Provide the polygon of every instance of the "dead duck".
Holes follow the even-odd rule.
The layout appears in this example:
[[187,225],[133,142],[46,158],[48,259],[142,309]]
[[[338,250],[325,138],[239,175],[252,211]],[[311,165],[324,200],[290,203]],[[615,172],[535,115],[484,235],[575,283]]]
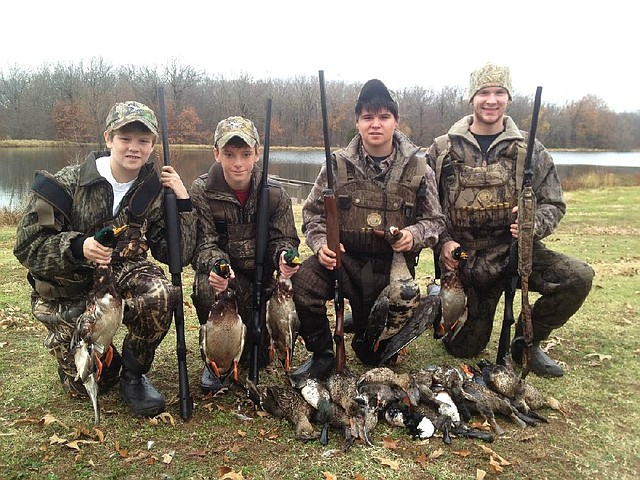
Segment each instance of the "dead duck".
[[358,390],[366,383],[379,383],[396,385],[404,391],[410,404],[415,406],[419,402],[420,394],[414,378],[408,373],[396,373],[391,369],[387,367],[377,367],[367,371],[359,377],[357,384]]
[[[117,290],[110,263],[96,266],[93,277],[93,285],[88,298],[85,311],[78,317],[75,331],[70,344],[69,354],[73,359],[77,372],[75,380],[82,382],[94,408],[94,422],[96,426],[100,423],[100,415],[98,397],[98,383],[102,375],[103,365],[110,366],[113,359],[113,351],[112,342],[117,331],[122,324],[124,309],[124,301]],[[120,227],[108,226],[102,228],[93,236],[99,243],[107,247],[114,248],[120,235],[129,227],[125,225]]]
[[[376,339],[372,350],[377,351],[381,342],[391,338],[398,333],[407,322],[413,317],[414,313],[420,302],[420,287],[412,276],[407,264],[404,252],[393,252],[390,274],[389,283],[380,293],[369,314],[369,327],[365,335],[367,338]],[[384,230],[374,230],[374,234],[385,238],[390,245],[396,242],[403,236],[402,231],[396,227],[392,226]]]
[[396,400],[387,405],[384,411],[384,418],[390,425],[405,428],[412,438],[417,439],[427,439],[432,437],[436,429],[431,419],[416,410],[412,410],[407,404],[401,401]]
[[[235,290],[228,288],[226,290],[217,294],[215,302],[212,306],[206,323],[200,326],[199,337],[200,352],[205,364],[212,374],[223,381],[232,373],[234,380],[238,381],[238,364],[244,347],[246,328],[238,312]],[[229,264],[219,259],[214,265],[214,272],[227,279],[230,272]]]
[[491,389],[509,399],[516,409],[521,413],[529,417],[545,422],[548,420],[537,412],[538,409],[549,408],[563,412],[562,411],[560,404],[556,399],[541,392],[531,384],[517,375],[513,369],[510,360],[503,365],[490,362],[486,360],[482,360],[477,364],[482,372],[483,378],[486,383]]
[[[455,337],[467,320],[467,299],[458,269],[451,271],[447,271],[442,275],[441,284],[438,294],[441,299],[441,318],[434,334],[435,338],[446,338],[450,341]],[[453,258],[461,262],[468,259],[468,255],[461,247],[457,247],[452,253]]]
[[256,385],[247,379],[247,390],[249,398],[260,408],[275,417],[285,419],[294,427],[296,440],[309,441],[318,439],[319,435],[311,422],[311,418],[314,412],[314,408],[307,402],[298,390],[288,385],[280,386]]
[[333,371],[326,380],[326,385],[331,397],[331,400],[342,408],[346,413],[349,420],[349,432],[345,431],[345,447],[347,450],[356,439],[360,439],[366,446],[372,446],[372,436],[378,421],[378,412],[376,406],[372,404],[365,398],[360,395],[357,386],[358,376],[346,367],[343,372],[339,373]]
[[[266,324],[270,339],[270,348],[269,353],[271,361],[277,355],[287,373],[291,371],[291,361],[293,356],[295,343],[298,333],[300,323],[293,300],[293,289],[291,279],[283,277],[278,270],[276,274],[275,288],[272,295],[267,304],[266,313]],[[292,249],[285,252],[284,259],[290,267],[301,264],[297,250]]]

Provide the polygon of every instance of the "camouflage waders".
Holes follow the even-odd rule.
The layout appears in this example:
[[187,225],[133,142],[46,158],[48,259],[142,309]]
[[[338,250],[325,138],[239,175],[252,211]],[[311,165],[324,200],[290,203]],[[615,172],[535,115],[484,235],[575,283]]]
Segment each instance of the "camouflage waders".
[[[125,338],[122,350],[134,359],[144,373],[149,370],[157,347],[171,327],[172,314],[178,296],[176,289],[166,278],[161,268],[149,262],[128,263],[123,267],[114,265],[114,272],[121,295],[125,300],[124,323],[129,331]],[[51,299],[40,295],[34,291],[32,295],[32,311],[34,316],[49,329],[44,341],[45,348],[58,360],[60,380],[66,391],[73,394],[87,395],[82,382],[75,380],[76,370],[73,357],[68,356],[71,339],[76,326],[77,318],[85,311],[86,297],[62,298]],[[114,385],[118,379],[120,364],[120,355],[110,368],[114,371],[104,373],[99,385],[103,391]]]
[[[581,261],[548,249],[540,242],[534,242],[532,272],[529,278],[529,290],[540,293],[539,297],[532,307],[533,341],[537,342],[548,338],[552,330],[559,328],[580,308],[590,290],[594,273],[589,265]],[[467,295],[468,319],[453,341],[444,341],[447,351],[457,357],[470,357],[479,355],[489,342],[493,325],[496,308],[503,291],[508,260],[508,244],[491,249],[472,252],[470,257],[461,269],[461,274]]]

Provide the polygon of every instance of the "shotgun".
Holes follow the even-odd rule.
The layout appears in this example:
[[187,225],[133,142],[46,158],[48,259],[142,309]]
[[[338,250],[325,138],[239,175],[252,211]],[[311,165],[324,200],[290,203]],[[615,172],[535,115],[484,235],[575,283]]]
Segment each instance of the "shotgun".
[[334,335],[334,341],[336,348],[336,373],[343,373],[346,363],[346,355],[344,341],[344,300],[342,284],[342,266],[340,246],[337,204],[333,184],[332,156],[330,150],[330,145],[328,129],[328,120],[326,94],[324,76],[324,71],[320,70],[319,75],[324,144],[326,163],[327,187],[323,193],[326,227],[327,247],[336,254],[336,266],[333,271],[334,285],[335,326]]
[[533,336],[531,314],[531,308],[528,298],[528,279],[531,272],[535,209],[535,195],[532,188],[532,180],[533,174],[531,166],[536,133],[541,102],[541,95],[542,87],[537,87],[535,96],[530,129],[527,142],[527,146],[521,191],[518,201],[518,240],[512,242],[505,291],[505,302],[503,322],[500,336],[496,363],[505,364],[505,358],[508,354],[510,349],[511,326],[514,322],[513,307],[513,301],[518,282],[521,284],[522,298],[522,306],[521,313],[523,324],[523,337],[514,338],[514,341],[524,341],[526,349],[524,349],[522,378],[526,377],[530,368],[529,354]]
[[[164,188],[165,223],[169,260],[168,264],[173,286],[179,287],[179,297],[173,313],[175,321],[179,380],[179,393],[180,415],[183,420],[187,420],[192,417],[193,401],[190,395],[186,356],[185,323],[184,319],[183,300],[181,273],[182,269],[180,235],[181,237],[176,195],[171,188]],[[170,166],[169,146],[164,88],[160,85],[158,89],[164,165]]]
[[264,288],[263,284],[269,237],[269,212],[270,208],[269,201],[268,169],[270,138],[271,108],[272,98],[266,98],[266,118],[263,155],[262,177],[257,205],[256,240],[255,265],[253,292],[253,306],[251,332],[251,348],[249,378],[256,386],[259,382],[260,353],[262,346],[262,336],[264,321]]
[[542,87],[538,86],[536,92],[532,117],[532,121],[528,140],[523,177],[523,184],[518,203],[518,271],[521,281],[521,292],[522,298],[521,317],[523,333],[523,339],[514,338],[514,341],[524,341],[522,379],[526,377],[531,368],[530,351],[533,341],[533,330],[531,314],[531,308],[528,295],[528,282],[532,269],[533,243],[535,220],[536,200],[532,185],[533,172],[531,166],[541,100]]

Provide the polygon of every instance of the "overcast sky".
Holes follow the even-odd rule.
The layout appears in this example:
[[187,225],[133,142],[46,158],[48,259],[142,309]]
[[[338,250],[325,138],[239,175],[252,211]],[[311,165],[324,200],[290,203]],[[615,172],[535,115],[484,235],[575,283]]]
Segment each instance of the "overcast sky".
[[0,68],[4,72],[14,64],[22,68],[38,67],[45,63],[78,62],[100,56],[115,66],[135,64],[160,67],[173,59],[213,75],[221,74],[230,79],[245,73],[256,79],[314,76],[322,69],[327,81],[342,80],[362,83],[371,78],[379,78],[393,90],[417,85],[438,90],[445,86],[467,87],[470,72],[488,61],[505,64],[511,67],[514,91],[533,96],[537,85],[543,86],[542,101],[561,105],[589,94],[598,95],[614,111],[640,111],[640,64],[638,54],[640,21],[632,0],[610,0],[602,2],[495,0],[488,2],[465,0],[366,0],[271,0],[194,0],[164,1],[14,0],[3,3],[0,30]]

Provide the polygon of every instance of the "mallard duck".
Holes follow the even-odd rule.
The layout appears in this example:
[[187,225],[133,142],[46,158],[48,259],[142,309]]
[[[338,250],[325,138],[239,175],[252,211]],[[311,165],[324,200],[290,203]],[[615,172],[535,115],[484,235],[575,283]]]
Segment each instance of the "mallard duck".
[[[117,290],[110,264],[96,266],[94,272],[93,285],[88,298],[85,311],[78,317],[75,331],[70,344],[70,353],[73,358],[77,372],[75,380],[82,382],[91,400],[94,410],[94,422],[97,426],[100,422],[100,414],[98,400],[98,382],[101,376],[104,364],[110,367],[113,357],[112,341],[123,320],[124,303],[122,298]],[[119,236],[129,227],[125,225],[120,227],[107,226],[102,228],[93,236],[99,243],[107,247],[114,248]]]
[[[437,338],[447,338],[452,341],[467,320],[467,299],[458,269],[451,271],[446,271],[442,276],[440,289],[438,293],[441,299],[441,308],[442,312],[440,322],[434,335]],[[460,261],[468,260],[468,254],[461,247],[457,247],[452,253],[453,258]]]
[[249,397],[258,407],[277,418],[284,418],[294,427],[296,440],[308,441],[318,439],[319,434],[314,428],[311,422],[311,418],[314,412],[314,408],[306,401],[298,390],[290,386],[269,386],[260,384],[256,385],[247,379],[247,389]]
[[[272,295],[267,304],[266,313],[266,324],[270,339],[270,359],[277,355],[287,373],[291,371],[291,361],[300,324],[293,300],[293,289],[291,279],[283,277],[278,270],[276,274],[275,288]],[[297,250],[287,250],[284,255],[284,260],[290,266],[300,265],[300,261]]]
[[[412,317],[420,302],[420,287],[411,274],[407,265],[404,253],[394,251],[392,259],[389,282],[379,295],[370,312],[366,337],[376,339],[372,350],[377,351],[381,342],[395,336]],[[392,226],[383,231],[374,229],[374,234],[384,237],[390,245],[396,242],[403,236],[402,230]]]
[[[246,328],[238,312],[235,290],[228,288],[216,295],[216,300],[212,306],[206,323],[200,326],[199,337],[200,350],[204,363],[213,375],[222,380],[229,375],[233,374],[234,379],[238,381],[238,364],[244,347]],[[219,260],[214,265],[214,272],[227,279],[230,271],[229,263]]]

